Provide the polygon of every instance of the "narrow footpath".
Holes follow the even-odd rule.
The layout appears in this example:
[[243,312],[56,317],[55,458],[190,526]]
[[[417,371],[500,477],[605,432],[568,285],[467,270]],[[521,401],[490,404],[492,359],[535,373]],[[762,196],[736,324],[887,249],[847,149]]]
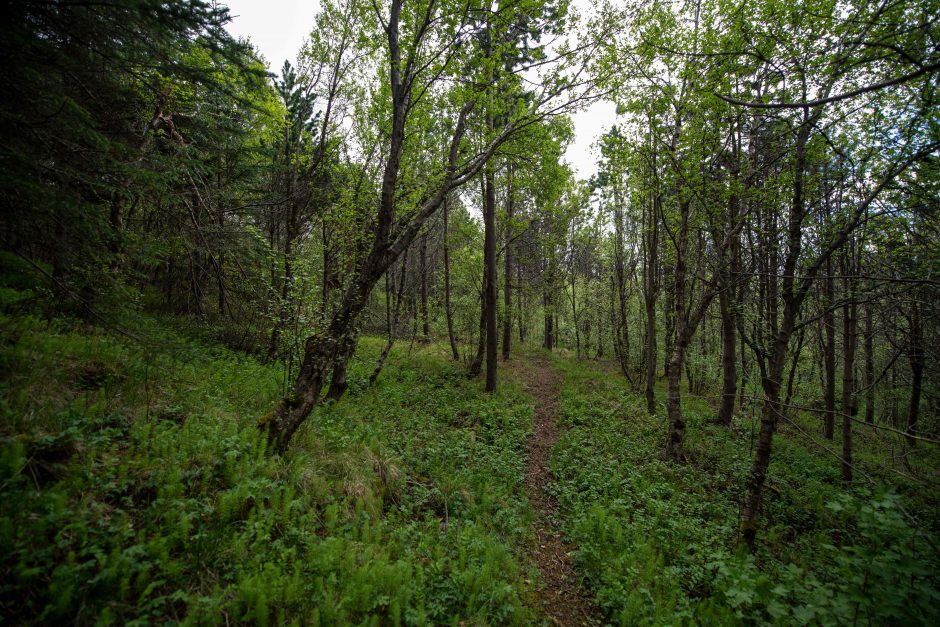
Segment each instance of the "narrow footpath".
[[556,519],[557,503],[547,489],[552,480],[549,464],[552,447],[558,436],[557,414],[556,409],[562,378],[544,357],[510,359],[511,369],[534,400],[533,432],[527,443],[528,456],[526,474],[528,497],[536,513],[534,528],[536,537],[531,556],[540,571],[539,596],[544,613],[553,624],[566,626],[589,625],[597,624],[597,612],[590,599],[581,592],[570,554],[573,548],[563,541]]

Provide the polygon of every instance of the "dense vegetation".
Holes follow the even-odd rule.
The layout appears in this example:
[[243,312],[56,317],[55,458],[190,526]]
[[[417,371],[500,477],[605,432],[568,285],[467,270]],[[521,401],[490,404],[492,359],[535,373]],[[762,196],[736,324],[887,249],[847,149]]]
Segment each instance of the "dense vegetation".
[[[577,592],[588,599],[586,621],[617,624],[935,624],[940,621],[940,311],[939,6],[932,0],[618,2],[579,15],[567,2],[453,3],[446,0],[324,0],[303,50],[274,74],[256,50],[226,32],[227,9],[205,0],[31,1],[5,3],[0,146],[0,616],[11,623],[512,624],[572,621],[546,598]],[[598,162],[589,180],[579,180],[563,156],[575,133],[571,114],[604,98],[617,104],[617,118],[597,143]],[[533,441],[549,447],[550,484],[533,484]],[[562,586],[544,571],[553,558],[577,580]],[[546,528],[562,534],[565,549],[546,560]],[[531,385],[547,372],[558,385]]]

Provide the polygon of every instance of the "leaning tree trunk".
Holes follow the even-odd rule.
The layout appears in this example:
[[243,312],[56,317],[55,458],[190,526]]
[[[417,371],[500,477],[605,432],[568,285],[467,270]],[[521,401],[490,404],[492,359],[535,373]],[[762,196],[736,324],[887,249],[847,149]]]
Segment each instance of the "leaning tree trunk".
[[781,380],[785,358],[785,344],[790,337],[783,338],[784,333],[781,329],[776,339],[776,345],[784,344],[783,350],[775,350],[766,376],[761,381],[765,396],[761,412],[760,427],[754,461],[746,482],[746,494],[740,517],[740,529],[743,540],[748,547],[753,549],[757,528],[757,521],[763,485],[766,479],[772,451],[772,441],[778,419],[782,416],[780,401]]
[[371,248],[360,264],[325,330],[307,338],[301,365],[293,391],[282,400],[272,413],[259,421],[259,427],[266,432],[269,442],[278,450],[285,450],[293,435],[318,403],[328,370],[344,369],[355,349],[358,332],[357,323],[373,288],[390,266],[414,240],[451,191],[471,178],[484,167],[498,146],[509,137],[507,133],[490,143],[485,151],[457,172],[457,162],[460,143],[466,128],[466,118],[473,106],[472,102],[466,104],[459,113],[450,143],[445,178],[437,190],[420,205],[410,219],[405,220],[393,231],[400,166],[404,149],[406,121],[411,105],[411,88],[417,76],[424,68],[419,64],[417,70],[412,63],[402,64],[399,31],[402,1],[393,0],[385,30],[388,39],[391,112],[391,130],[388,146],[388,155],[382,176],[379,206]]
[[280,452],[285,450],[296,431],[318,403],[328,374],[337,363],[348,361],[354,349],[356,340],[355,320],[363,309],[371,285],[359,277],[349,290],[341,306],[334,315],[326,332],[308,337],[305,343],[301,365],[293,391],[283,398],[275,410],[259,421],[259,427],[266,432],[273,447]]

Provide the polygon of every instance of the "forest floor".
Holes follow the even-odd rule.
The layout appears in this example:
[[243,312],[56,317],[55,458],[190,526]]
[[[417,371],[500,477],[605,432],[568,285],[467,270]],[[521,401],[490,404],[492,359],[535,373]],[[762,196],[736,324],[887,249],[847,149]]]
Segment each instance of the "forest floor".
[[[940,624],[940,562],[900,509],[915,511],[929,530],[940,529],[940,510],[935,492],[899,475],[879,433],[858,429],[856,460],[869,468],[886,467],[877,484],[843,484],[834,458],[795,429],[778,433],[762,514],[761,541],[755,556],[736,551],[738,504],[751,459],[752,413],[742,410],[731,430],[713,425],[714,406],[708,399],[687,395],[683,407],[689,426],[687,464],[672,464],[661,455],[665,417],[646,413],[645,401],[603,361],[578,360],[569,352],[520,347],[501,369],[498,391],[488,395],[443,343],[398,347],[375,385],[367,382],[385,340],[364,337],[349,372],[350,388],[344,400],[323,405],[296,435],[288,455],[270,455],[255,424],[284,394],[285,368],[227,348],[186,319],[146,315],[125,321],[146,342],[71,318],[48,319],[29,310],[24,292],[0,289],[0,582],[0,619],[14,624],[85,623],[291,624],[502,625],[561,624],[850,624]],[[940,452],[920,446],[906,454],[922,468],[940,469]],[[794,416],[802,430],[819,429],[812,416]]]
[[535,538],[532,548],[531,558],[538,568],[541,580],[539,599],[544,613],[557,625],[588,625],[596,623],[597,612],[591,600],[579,587],[579,579],[572,561],[573,548],[563,540],[557,519],[557,504],[549,489],[553,479],[550,468],[552,449],[558,438],[557,404],[562,381],[562,377],[543,356],[510,360],[510,369],[534,402],[532,433],[527,442],[527,460],[525,479],[529,501],[535,512],[534,528]]

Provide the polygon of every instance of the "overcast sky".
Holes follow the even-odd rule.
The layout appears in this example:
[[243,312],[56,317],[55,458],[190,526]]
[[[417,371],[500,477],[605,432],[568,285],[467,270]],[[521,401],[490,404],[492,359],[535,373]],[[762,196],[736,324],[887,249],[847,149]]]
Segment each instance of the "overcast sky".
[[[306,37],[313,27],[315,13],[318,4],[316,0],[226,0],[233,19],[229,26],[229,31],[236,36],[250,39],[266,59],[272,71],[278,72],[286,59],[294,60]],[[580,178],[589,178],[595,171],[596,156],[592,152],[592,144],[603,131],[610,127],[614,120],[614,104],[603,101],[573,116],[576,137],[567,151],[566,158]],[[587,5],[588,0],[575,0],[575,4]]]

